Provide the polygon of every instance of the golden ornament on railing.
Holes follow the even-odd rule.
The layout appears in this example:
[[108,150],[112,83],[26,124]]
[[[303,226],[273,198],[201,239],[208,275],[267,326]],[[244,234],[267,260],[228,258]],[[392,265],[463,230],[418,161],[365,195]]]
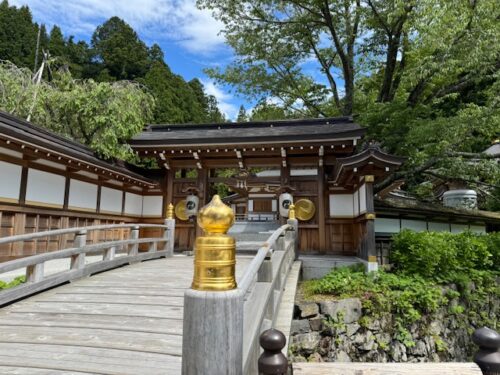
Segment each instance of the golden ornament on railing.
[[289,207],[288,219],[296,219],[295,212],[295,205],[293,204],[292,203]]
[[166,218],[169,219],[173,219],[174,217],[174,207],[172,203],[170,203],[167,208]]
[[235,256],[236,243],[234,238],[227,235],[227,232],[234,222],[234,213],[232,209],[223,203],[218,195],[215,195],[210,203],[200,209],[197,218],[198,225],[204,230],[205,236],[197,237],[195,243],[194,276],[192,285],[192,289],[206,291],[222,291],[236,289],[235,270],[236,261]]

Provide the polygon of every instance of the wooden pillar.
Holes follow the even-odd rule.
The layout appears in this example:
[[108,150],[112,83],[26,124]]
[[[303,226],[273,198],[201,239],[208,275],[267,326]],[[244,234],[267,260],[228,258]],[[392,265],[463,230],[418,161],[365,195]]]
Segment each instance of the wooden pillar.
[[322,253],[326,251],[326,241],[325,218],[325,174],[323,164],[322,162],[318,168],[318,189],[317,193],[318,201],[317,215],[318,225],[319,245],[319,249]]
[[169,169],[166,174],[166,185],[165,183],[166,189],[166,200],[164,203],[165,208],[169,203],[175,204],[173,201],[173,185],[175,174],[175,172],[171,169]]
[[[283,158],[281,167],[280,176],[280,184],[281,190],[283,193],[283,188],[288,185],[290,185],[290,169],[288,163],[286,162],[286,158]],[[286,223],[287,218],[285,218],[280,216],[280,224],[282,225]],[[278,206],[277,204],[278,213],[276,214],[279,214],[280,207],[279,202],[279,196],[277,197],[278,201]]]
[[[202,169],[198,169],[197,183],[197,187],[199,190],[199,209],[208,203],[208,170],[204,168]],[[195,217],[194,225],[196,226],[194,231],[196,236],[202,236],[203,232],[201,228],[197,225]]]
[[375,239],[375,220],[374,197],[373,189],[374,175],[366,175],[364,177],[366,198],[366,205],[365,224],[366,228],[365,243],[366,248],[365,251],[366,258],[368,271],[376,271],[378,268]]

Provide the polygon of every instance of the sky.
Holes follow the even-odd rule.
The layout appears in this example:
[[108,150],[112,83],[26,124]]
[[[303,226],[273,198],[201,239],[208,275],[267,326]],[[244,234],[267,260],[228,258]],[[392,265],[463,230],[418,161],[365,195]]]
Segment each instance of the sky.
[[248,110],[253,106],[243,98],[229,93],[229,88],[216,85],[202,70],[206,68],[225,65],[232,61],[232,53],[230,48],[224,44],[224,38],[220,33],[223,25],[213,18],[209,11],[196,9],[195,0],[36,0],[9,0],[10,5],[28,5],[36,22],[45,24],[49,31],[54,24],[60,26],[66,37],[73,35],[78,40],[89,41],[96,27],[113,16],[118,16],[130,24],[148,46],[158,42],[164,52],[166,61],[174,73],[182,75],[186,81],[196,77],[201,80],[207,93],[213,95],[218,99],[219,107],[227,117],[234,120],[241,104]]

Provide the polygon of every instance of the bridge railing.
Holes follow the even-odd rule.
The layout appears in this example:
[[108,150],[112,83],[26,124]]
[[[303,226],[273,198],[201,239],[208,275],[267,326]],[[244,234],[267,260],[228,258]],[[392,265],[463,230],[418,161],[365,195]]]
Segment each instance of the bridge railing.
[[[209,291],[190,289],[186,291],[184,301],[183,358],[183,375],[220,374],[257,374],[257,361],[260,354],[259,337],[263,331],[275,325],[279,306],[283,293],[285,282],[296,256],[298,221],[292,217],[287,223],[276,230],[258,250],[243,274],[237,281],[237,289],[221,291]],[[217,275],[215,269],[209,269],[207,274]]]
[[[175,220],[166,218],[165,225],[151,224],[123,224],[105,225],[71,228],[12,236],[0,238],[0,245],[23,241],[29,241],[47,237],[74,234],[73,247],[0,263],[0,274],[25,268],[26,281],[18,286],[0,291],[0,306],[4,305],[37,292],[86,276],[114,268],[126,264],[130,264],[150,259],[154,259],[173,255]],[[104,231],[116,229],[128,229],[130,234],[128,239],[104,242],[95,244],[87,244],[87,236],[90,231]],[[64,269],[59,272],[48,275],[45,271],[46,262],[63,259],[69,259],[68,269]],[[139,238],[139,229],[151,229],[159,229],[163,231],[162,237]],[[90,263],[86,261],[86,256],[99,254],[102,258]],[[147,244],[148,252],[139,252],[139,244]]]

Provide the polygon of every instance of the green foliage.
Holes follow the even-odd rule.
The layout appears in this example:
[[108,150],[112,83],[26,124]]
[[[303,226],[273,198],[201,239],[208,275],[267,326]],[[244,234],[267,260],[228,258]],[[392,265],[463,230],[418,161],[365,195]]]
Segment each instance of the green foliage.
[[[74,80],[68,73],[62,72],[55,74],[52,82],[44,82],[38,87],[32,82],[30,72],[25,69],[20,69],[11,64],[3,63],[0,67],[0,78],[2,94],[0,98],[0,109],[25,119],[32,108],[32,121],[37,124],[74,140],[88,145],[104,158],[116,157],[130,160],[132,156],[131,150],[125,141],[141,131],[143,126],[150,118],[153,105],[153,98],[144,91],[142,87],[135,83],[124,81],[114,83],[98,82],[91,80]],[[38,94],[35,101],[34,96],[36,91]]]
[[467,232],[456,234],[444,232],[414,232],[406,230],[393,236],[393,242],[391,252],[391,261],[397,271],[410,275],[418,275],[425,278],[445,282],[454,282],[458,274],[484,270],[498,271],[498,246],[500,237],[498,233],[484,235]]
[[9,282],[5,282],[0,280],[0,290],[5,289],[11,288],[21,284],[25,282],[25,276],[19,276]]

